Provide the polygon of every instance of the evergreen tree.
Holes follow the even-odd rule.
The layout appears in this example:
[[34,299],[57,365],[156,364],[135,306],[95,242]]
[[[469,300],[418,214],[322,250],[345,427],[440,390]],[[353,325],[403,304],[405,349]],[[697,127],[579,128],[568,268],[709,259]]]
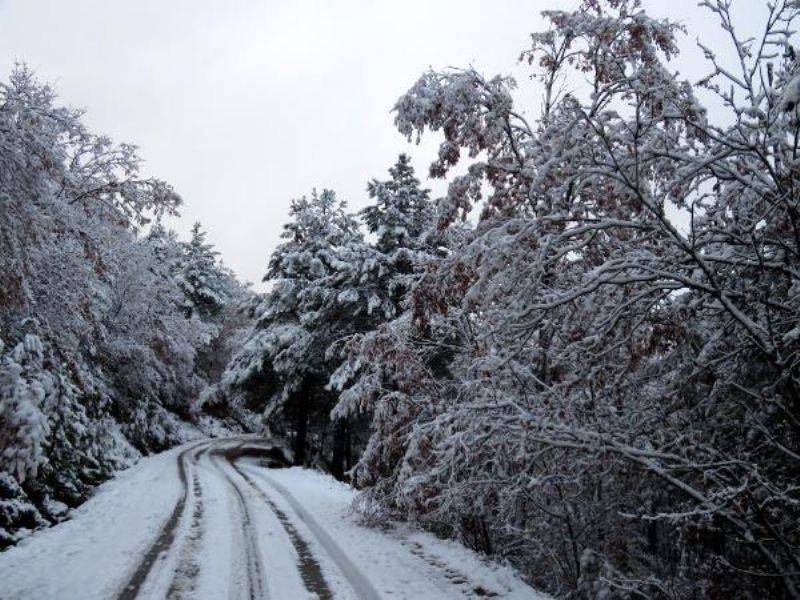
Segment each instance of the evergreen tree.
[[[4,449],[0,457],[0,469],[10,473],[20,482],[24,482],[27,476],[36,476],[39,467],[47,460],[44,451],[50,431],[47,419],[43,412],[46,396],[54,392],[54,384],[52,376],[43,371],[44,352],[40,339],[34,335],[27,335],[24,340],[2,357],[0,365],[0,448]],[[0,353],[4,347],[0,340]]]
[[153,225],[145,238],[149,244],[154,258],[154,262],[153,266],[155,270],[171,278],[178,276],[181,270],[184,251],[184,245],[178,239],[176,232],[165,227],[159,218]]
[[384,181],[372,180],[368,185],[368,195],[375,202],[361,211],[360,216],[368,231],[376,236],[373,251],[365,253],[353,285],[370,288],[368,309],[370,313],[380,306],[381,321],[398,315],[430,252],[425,235],[432,222],[433,213],[427,189],[422,189],[407,155],[401,154],[394,166],[389,169],[390,179]]
[[185,309],[188,317],[196,313],[202,317],[216,316],[229,301],[227,289],[230,277],[220,266],[218,262],[219,253],[214,249],[213,245],[205,242],[206,232],[202,231],[200,223],[196,222],[193,226],[190,240],[184,244],[180,282],[181,287],[186,297]]
[[359,463],[352,477],[358,485],[379,485],[371,491],[373,497],[384,493],[378,473],[387,478],[397,467],[396,459],[403,451],[409,423],[415,419],[426,402],[416,400],[425,394],[426,376],[437,363],[447,362],[447,358],[441,348],[453,342],[452,326],[444,318],[431,319],[422,327],[414,325],[415,308],[412,304],[413,292],[459,238],[459,228],[435,229],[435,211],[427,189],[422,189],[408,157],[402,153],[394,166],[389,169],[390,179],[384,181],[372,180],[367,187],[374,204],[361,211],[360,215],[368,230],[376,236],[374,244],[369,246],[350,285],[361,290],[368,299],[368,319],[364,319],[360,331],[344,340],[340,354],[343,359],[329,381],[329,387],[341,393],[332,414],[333,419],[362,422],[369,421],[369,439],[359,442]]
[[304,462],[308,450],[329,460],[332,471],[339,477],[351,463],[352,429],[358,411],[338,411],[331,421],[329,414],[337,399],[335,392],[357,358],[350,354],[362,336],[399,315],[432,250],[424,234],[433,219],[427,191],[421,188],[407,156],[401,155],[386,181],[372,180],[367,190],[374,203],[359,214],[369,232],[376,236],[373,244],[366,241],[359,230],[358,222],[330,190],[294,201],[283,236],[285,240],[272,254],[265,280],[273,282],[273,288],[258,308],[256,323],[241,351],[235,356],[222,380],[226,387],[243,391],[252,399],[260,398],[268,425],[288,427],[292,433],[297,461]]
[[[272,289],[265,297],[257,310],[256,322],[241,351],[234,357],[222,380],[229,387],[249,391],[259,398],[268,426],[288,430],[292,436],[296,462],[302,463],[309,459],[323,457],[330,460],[332,454],[328,414],[335,399],[326,384],[335,366],[335,358],[329,350],[334,343],[358,329],[358,315],[364,313],[365,297],[349,285],[365,245],[356,220],[345,211],[345,203],[339,201],[333,191],[325,190],[293,201],[290,212],[291,221],[284,226],[283,242],[272,254],[265,280],[273,283]],[[343,467],[339,466],[333,469],[340,475]]]
[[361,217],[370,232],[377,236],[376,247],[382,253],[390,255],[401,248],[417,248],[420,244],[420,238],[425,230],[430,225],[431,211],[429,196],[429,190],[421,188],[409,158],[406,154],[400,154],[396,163],[389,170],[391,178],[385,181],[372,180],[368,185],[369,198],[375,202],[361,211]]

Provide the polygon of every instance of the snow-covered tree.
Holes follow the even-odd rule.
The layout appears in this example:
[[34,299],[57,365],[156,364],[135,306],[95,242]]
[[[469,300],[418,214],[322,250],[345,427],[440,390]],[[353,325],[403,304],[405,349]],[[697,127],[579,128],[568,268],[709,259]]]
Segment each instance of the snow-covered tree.
[[47,419],[43,412],[46,396],[54,391],[50,375],[43,371],[43,351],[41,341],[34,335],[27,335],[24,340],[4,356],[0,368],[0,468],[11,474],[22,483],[28,475],[35,477],[41,464],[46,461],[44,452],[50,430]]
[[193,226],[191,233],[191,238],[184,246],[184,255],[182,259],[180,284],[187,299],[186,310],[189,317],[194,312],[206,317],[218,314],[230,299],[227,297],[231,276],[223,270],[218,262],[219,253],[210,244],[205,241],[206,233],[202,231],[200,223],[196,222]]
[[[371,339],[362,352],[369,376],[344,389],[340,408],[366,402],[376,414],[374,433],[355,473],[379,507],[518,562],[539,584],[559,592],[620,596],[797,595],[797,497],[794,479],[798,439],[794,409],[798,396],[795,200],[792,192],[798,124],[792,94],[796,65],[790,43],[798,8],[792,1],[770,4],[762,38],[744,41],[736,35],[731,2],[703,2],[730,35],[737,66],[722,65],[713,49],[703,49],[713,69],[702,83],[729,112],[727,121],[712,123],[690,86],[668,70],[665,61],[677,55],[678,24],[649,17],[635,0],[585,1],[574,11],[546,11],[550,29],[533,35],[524,56],[545,88],[543,107],[536,120],[514,107],[511,79],[486,79],[472,69],[427,73],[396,103],[397,127],[410,138],[428,129],[445,134],[431,175],[445,177],[464,155],[471,161],[438,204],[438,227],[445,230],[482,204],[481,217],[461,246],[431,267],[413,291],[410,314]],[[686,233],[674,223],[676,212],[690,221]],[[424,338],[431,326],[448,334]],[[440,357],[425,356],[438,346]]]
[[422,394],[420,373],[427,372],[440,354],[431,342],[435,337],[444,342],[448,335],[441,329],[415,330],[416,341],[405,339],[413,334],[411,292],[457,237],[451,232],[433,231],[434,213],[428,190],[422,189],[408,157],[402,154],[389,171],[391,178],[385,181],[372,180],[368,186],[369,197],[375,202],[359,213],[369,232],[375,235],[375,241],[364,249],[364,258],[358,264],[348,285],[359,290],[367,300],[368,319],[363,320],[361,331],[341,340],[343,360],[331,377],[328,386],[341,393],[332,414],[333,419],[368,418],[371,422],[372,435],[361,456],[360,465],[354,473],[356,481],[363,485],[376,479],[373,471],[384,474],[395,466],[398,453],[402,452],[402,435],[398,435],[414,417],[424,403],[411,399],[410,394]]
[[368,185],[368,195],[373,202],[359,213],[368,231],[375,236],[374,251],[366,256],[357,272],[357,281],[351,282],[353,286],[371,286],[368,311],[378,310],[387,319],[399,314],[411,288],[418,278],[431,250],[426,243],[425,235],[431,227],[433,214],[428,190],[422,189],[407,155],[401,154],[394,166],[389,169],[391,178],[385,181],[372,180]]
[[296,460],[301,463],[307,459],[309,449],[315,454],[324,454],[330,446],[328,413],[333,403],[332,394],[324,387],[334,367],[329,351],[331,345],[357,328],[357,314],[364,311],[366,299],[355,289],[341,284],[352,280],[352,273],[363,248],[364,241],[356,220],[345,211],[345,204],[337,199],[334,191],[325,190],[293,201],[290,212],[291,221],[284,226],[283,242],[272,254],[265,279],[273,285],[257,309],[254,327],[239,353],[234,356],[223,377],[223,384],[232,389],[249,389],[263,408],[266,422],[273,427],[288,427],[292,435]]
[[[275,284],[259,308],[255,326],[241,352],[235,357],[223,379],[230,388],[249,388],[249,395],[266,401],[266,419],[273,427],[287,421],[293,433],[298,462],[306,459],[308,447],[329,460],[332,471],[339,477],[349,465],[357,411],[337,410],[330,422],[328,414],[336,399],[335,389],[352,377],[363,335],[398,315],[407,301],[409,291],[420,276],[431,251],[422,236],[431,224],[431,210],[427,190],[422,190],[407,156],[401,156],[386,181],[372,180],[367,191],[375,202],[360,213],[368,231],[376,236],[374,244],[365,240],[354,217],[348,214],[330,190],[293,202],[290,223],[285,226],[284,242],[272,255],[266,278]],[[314,431],[309,440],[309,420]]]
[[17,531],[59,518],[52,507],[75,506],[88,497],[92,487],[139,455],[133,446],[143,451],[166,447],[181,440],[180,419],[194,419],[193,400],[205,383],[203,373],[196,366],[197,350],[209,343],[209,326],[199,319],[187,319],[183,311],[185,300],[173,259],[184,252],[171,235],[141,237],[139,232],[151,219],[174,214],[181,201],[168,184],[140,176],[137,149],[129,144],[114,145],[108,138],[91,133],[81,121],[82,112],[57,106],[52,88],[38,82],[30,70],[19,65],[7,83],[0,83],[0,330],[7,350],[0,352],[0,457],[0,544],[16,541]]

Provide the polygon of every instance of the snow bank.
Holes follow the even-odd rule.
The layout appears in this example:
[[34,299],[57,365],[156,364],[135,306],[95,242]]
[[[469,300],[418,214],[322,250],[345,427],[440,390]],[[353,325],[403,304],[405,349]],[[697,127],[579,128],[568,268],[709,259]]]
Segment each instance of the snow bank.
[[168,518],[182,490],[177,471],[177,457],[183,446],[145,459],[99,487],[93,497],[73,512],[71,519],[39,533],[0,554],[0,597],[4,599],[31,599],[88,600],[113,597],[134,569],[137,563]]
[[[264,488],[282,509],[294,516],[302,527],[304,520],[312,519],[312,528],[304,526],[304,535],[310,539],[316,555],[324,554],[325,550],[312,529],[315,524],[329,536],[381,594],[394,598],[471,598],[490,597],[533,600],[548,598],[526,585],[513,570],[490,562],[456,542],[441,540],[428,533],[419,531],[407,524],[396,524],[387,530],[369,528],[360,524],[351,507],[357,493],[353,488],[319,472],[301,468],[265,470],[248,465],[246,471],[265,484]],[[297,504],[305,514],[297,514]]]

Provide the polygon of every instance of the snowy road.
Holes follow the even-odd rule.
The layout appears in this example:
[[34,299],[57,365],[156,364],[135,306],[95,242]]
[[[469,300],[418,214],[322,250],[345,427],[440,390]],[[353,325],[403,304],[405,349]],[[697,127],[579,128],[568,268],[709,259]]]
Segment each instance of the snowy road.
[[107,484],[68,521],[41,533],[0,555],[0,598],[56,598],[60,599],[119,598],[287,599],[470,598],[540,598],[508,569],[494,567],[460,546],[400,525],[383,531],[361,526],[350,509],[354,491],[324,474],[297,468],[268,468],[281,454],[276,445],[250,437],[196,442],[145,460]]

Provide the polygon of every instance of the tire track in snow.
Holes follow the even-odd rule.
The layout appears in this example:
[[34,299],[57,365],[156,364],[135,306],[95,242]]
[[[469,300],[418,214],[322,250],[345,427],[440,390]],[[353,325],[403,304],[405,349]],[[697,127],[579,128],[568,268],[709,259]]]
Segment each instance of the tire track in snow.
[[[260,471],[251,471],[255,476],[280,494],[288,503],[297,516],[306,526],[311,533],[337,566],[359,597],[363,600],[380,600],[381,596],[372,584],[363,574],[332,538],[300,504],[286,488],[276,482]],[[260,496],[265,499],[278,516],[282,514],[284,519],[288,522],[288,517],[271,501],[263,490],[254,484],[250,478],[237,465],[231,465],[260,492]]]
[[225,457],[225,450],[212,450],[210,454],[213,457],[211,461],[232,489],[242,516],[241,524],[245,546],[244,550],[248,584],[248,599],[253,600],[261,600],[267,597],[267,586],[262,567],[262,559],[258,544],[254,522],[251,515],[246,498],[239,485],[215,457]]
[[184,450],[178,455],[177,459],[179,478],[183,487],[183,494],[178,500],[170,516],[156,539],[147,550],[135,571],[117,597],[121,600],[135,600],[139,594],[143,585],[154,568],[159,558],[164,559],[175,541],[178,526],[186,517],[187,510],[186,505],[190,495],[187,473],[188,467],[187,456],[199,447],[210,442],[203,441]]
[[[200,482],[197,474],[193,469],[192,478],[192,488],[194,499],[194,508],[192,512],[191,521],[185,541],[180,550],[179,561],[167,596],[168,600],[177,600],[191,597],[200,571],[200,567],[196,560],[202,534],[201,525],[204,510]],[[199,457],[207,450],[203,449],[193,457],[196,465]]]
[[229,463],[250,486],[275,515],[287,534],[298,555],[299,561],[298,565],[301,578],[307,590],[321,600],[333,600],[333,595],[322,573],[319,562],[315,559],[307,543],[300,535],[285,513],[277,507],[267,495],[253,482],[251,478],[234,464],[233,460],[229,459]]

